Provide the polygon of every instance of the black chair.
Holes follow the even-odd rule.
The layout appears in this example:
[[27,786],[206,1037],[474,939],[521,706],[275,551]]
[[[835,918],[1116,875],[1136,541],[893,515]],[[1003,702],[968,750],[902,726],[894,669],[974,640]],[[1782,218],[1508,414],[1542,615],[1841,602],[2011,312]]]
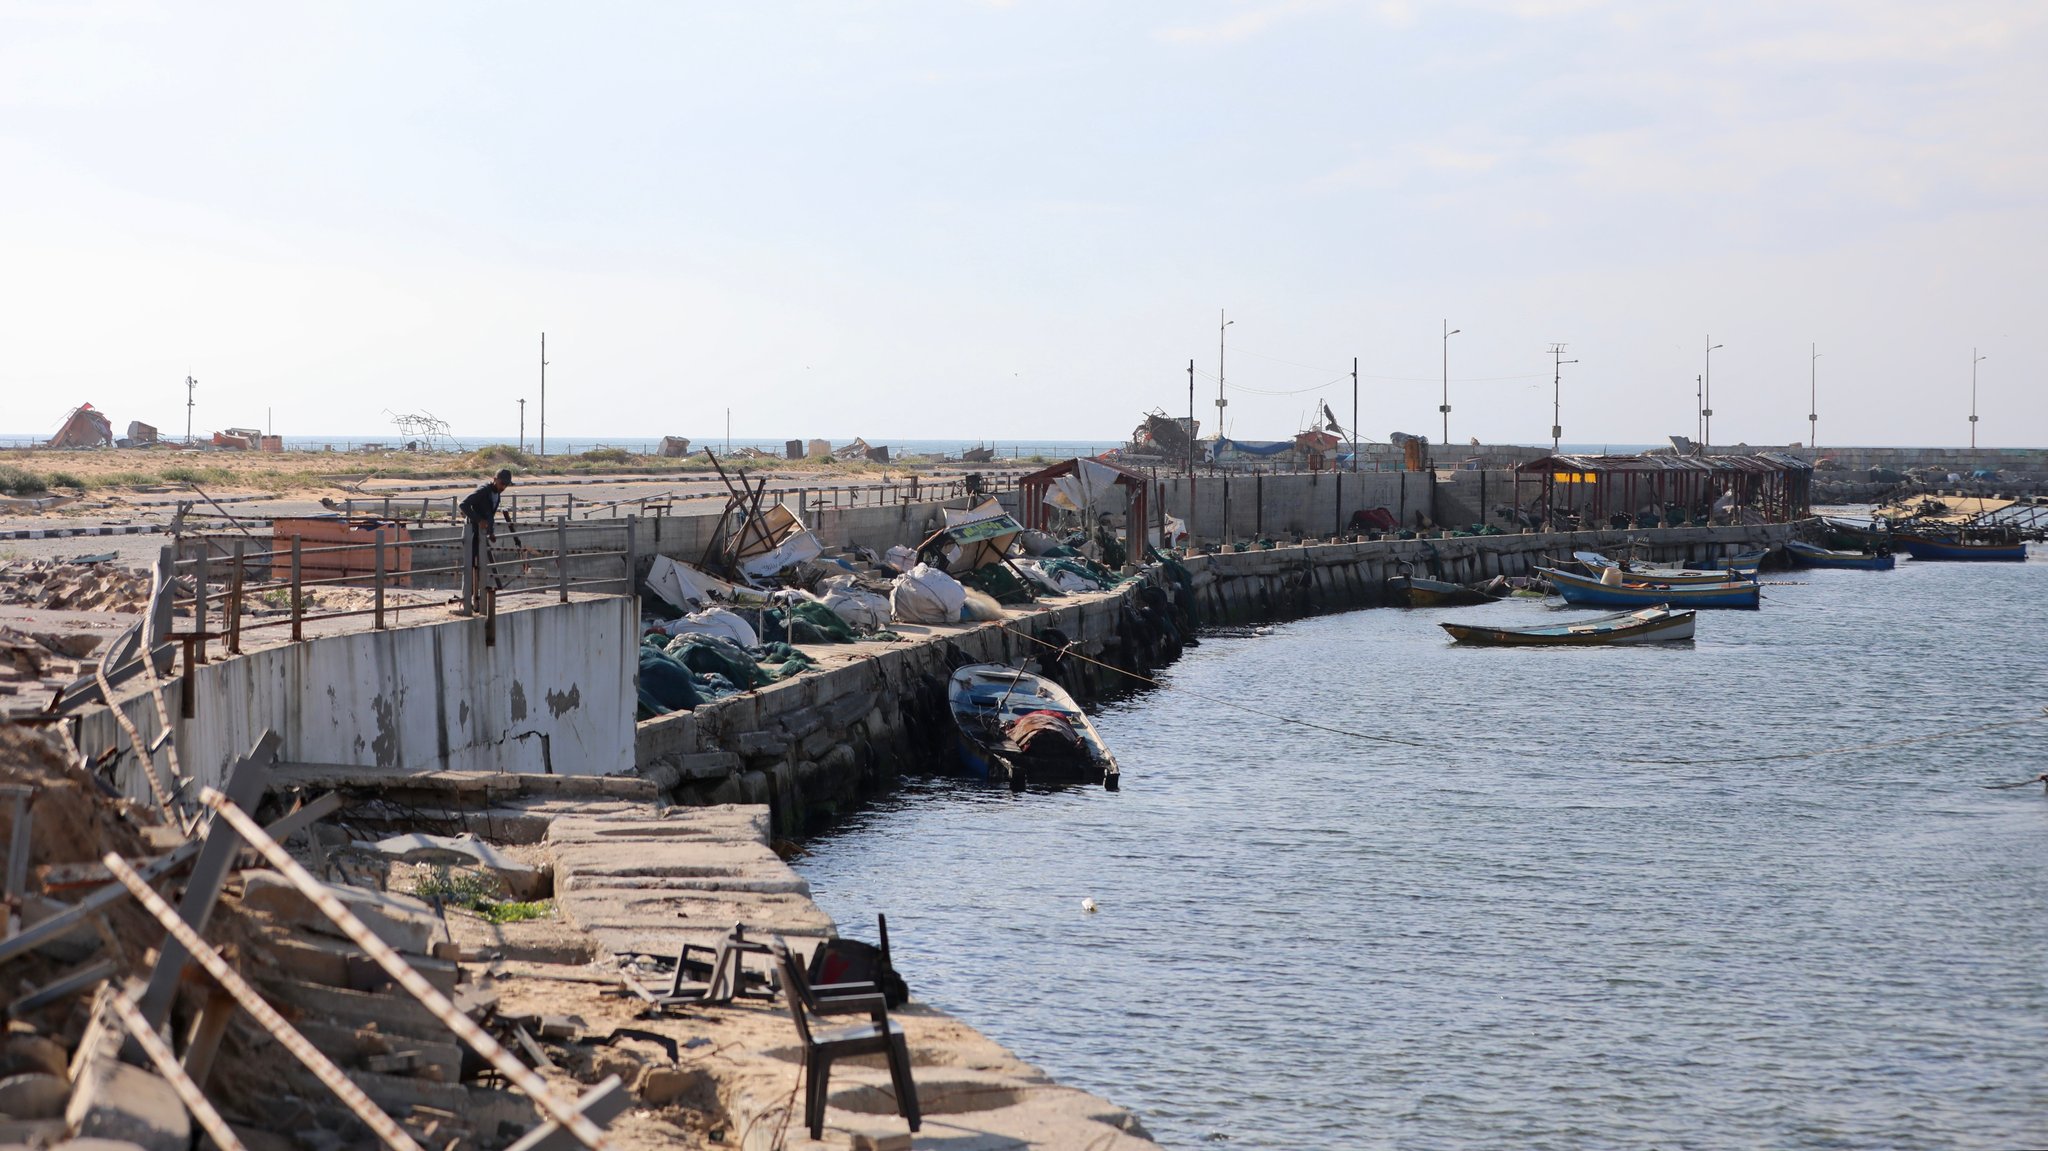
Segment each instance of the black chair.
[[[746,938],[744,924],[736,924],[715,949],[685,942],[680,946],[670,983],[665,990],[656,993],[626,975],[627,987],[656,1009],[727,1003],[739,997],[773,1000],[774,994],[765,975],[745,968],[746,954],[769,955],[767,943]],[[694,958],[693,952],[708,955],[709,959]]]
[[882,992],[891,1008],[902,1006],[909,999],[907,986],[893,968],[885,915],[878,914],[879,946],[843,937],[830,938],[814,952],[806,973],[812,989],[812,1000],[822,1014],[844,1013],[830,1001],[840,996]]
[[[907,1119],[910,1131],[919,1131],[921,1120],[906,1037],[900,1026],[889,1019],[886,999],[877,989],[861,993],[850,990],[857,985],[818,985],[815,989],[781,937],[776,935],[769,944],[781,975],[785,1000],[804,1050],[805,1120],[812,1139],[821,1139],[832,1062],[839,1057],[881,1053],[886,1056],[895,1090],[898,1113]],[[834,1013],[865,1011],[871,1022],[814,1030],[811,1017],[825,1014],[818,1004],[827,1002]]]

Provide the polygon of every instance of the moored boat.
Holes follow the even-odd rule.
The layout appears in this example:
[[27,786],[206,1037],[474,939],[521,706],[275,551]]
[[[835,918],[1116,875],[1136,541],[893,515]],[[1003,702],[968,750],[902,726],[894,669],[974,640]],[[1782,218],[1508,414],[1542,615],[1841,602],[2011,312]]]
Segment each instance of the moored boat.
[[952,673],[948,700],[957,725],[959,754],[969,773],[1020,788],[1028,781],[1057,782],[1099,782],[1115,790],[1120,769],[1087,716],[1062,687],[1044,676],[996,664],[967,665]]
[[1754,609],[1760,606],[1761,588],[1755,581],[1743,579],[1713,584],[1674,584],[1628,580],[1612,583],[1552,568],[1537,568],[1538,572],[1548,578],[1568,603],[1591,606],[1632,607],[1667,605],[1700,608],[1735,608]]
[[1785,545],[1786,553],[1794,564],[1805,567],[1863,570],[1892,570],[1895,566],[1895,557],[1887,552],[1882,554],[1857,551],[1834,550],[1797,540],[1790,540]]
[[1652,607],[1595,617],[1526,627],[1498,627],[1447,622],[1440,624],[1456,642],[1481,645],[1506,646],[1582,646],[1683,641],[1695,637],[1695,610],[1675,611],[1665,604]]
[[1388,577],[1386,581],[1389,599],[1409,607],[1433,607],[1470,606],[1492,602],[1497,598],[1484,592],[1454,583],[1405,574]]
[[1648,581],[1671,585],[1702,584],[1717,584],[1756,577],[1761,552],[1734,557],[1728,567],[1709,569],[1627,563],[1621,564],[1599,553],[1579,551],[1573,553],[1573,558],[1596,578],[1607,568],[1620,567],[1624,580],[1634,582]]
[[1898,531],[1893,533],[1893,542],[1918,561],[2024,561],[2027,557],[2025,541],[2014,538],[1999,538],[1987,539],[1956,535],[1939,536]]

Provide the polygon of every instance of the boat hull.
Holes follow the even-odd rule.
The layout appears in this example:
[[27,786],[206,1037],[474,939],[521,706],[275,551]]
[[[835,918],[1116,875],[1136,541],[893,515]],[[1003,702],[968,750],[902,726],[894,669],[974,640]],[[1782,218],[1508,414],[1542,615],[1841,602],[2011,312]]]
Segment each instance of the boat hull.
[[1493,602],[1493,598],[1481,592],[1457,584],[1411,576],[1388,577],[1387,584],[1390,598],[1408,607],[1440,607],[1473,606]]
[[1671,611],[1660,607],[1559,624],[1518,628],[1505,628],[1444,622],[1440,624],[1457,642],[1485,646],[1602,646],[1686,641],[1694,638],[1696,614],[1693,610]]
[[[954,671],[949,687],[949,702],[956,724],[956,746],[961,765],[967,774],[1020,789],[1028,782],[1099,782],[1114,789],[1120,769],[1083,711],[1060,686],[1043,677],[998,665],[971,665]],[[1057,740],[1024,740],[1031,745],[1029,751],[1008,735],[1016,721],[1035,712],[1054,714],[1071,726],[1074,744],[1062,747]]]
[[2024,541],[2009,544],[1971,543],[1894,532],[1894,543],[1908,552],[1915,560],[1932,561],[2023,561],[2028,557]]
[[1577,605],[1619,607],[1647,607],[1667,604],[1674,607],[1704,608],[1755,609],[1760,606],[1761,588],[1758,583],[1746,581],[1710,585],[1608,584],[1572,573],[1540,567],[1539,572],[1548,578],[1567,602]]
[[1794,564],[1802,567],[1851,570],[1892,570],[1896,564],[1896,557],[1889,554],[1871,554],[1833,550],[1802,544],[1797,540],[1786,544],[1787,555]]

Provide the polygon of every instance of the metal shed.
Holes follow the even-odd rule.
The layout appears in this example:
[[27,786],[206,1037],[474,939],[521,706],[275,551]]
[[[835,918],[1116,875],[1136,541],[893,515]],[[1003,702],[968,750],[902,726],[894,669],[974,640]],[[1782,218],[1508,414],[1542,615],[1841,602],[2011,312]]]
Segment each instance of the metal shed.
[[[1812,464],[1792,456],[1773,452],[1748,455],[1550,455],[1516,467],[1516,504],[1552,526],[1569,520],[1599,526],[1673,526],[1707,522],[1716,501],[1730,492],[1737,507],[1756,508],[1768,522],[1786,522],[1810,515]],[[1525,502],[1524,482],[1538,485],[1533,501]]]

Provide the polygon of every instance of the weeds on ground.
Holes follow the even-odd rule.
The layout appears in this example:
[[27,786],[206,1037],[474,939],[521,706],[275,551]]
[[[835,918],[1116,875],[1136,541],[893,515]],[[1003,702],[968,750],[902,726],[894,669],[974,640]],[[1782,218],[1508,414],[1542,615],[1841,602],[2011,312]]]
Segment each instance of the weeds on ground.
[[515,901],[503,899],[498,886],[490,877],[472,871],[454,872],[444,866],[419,881],[413,894],[422,899],[437,899],[446,904],[466,908],[495,924],[534,920],[548,917],[553,912],[549,901]]

